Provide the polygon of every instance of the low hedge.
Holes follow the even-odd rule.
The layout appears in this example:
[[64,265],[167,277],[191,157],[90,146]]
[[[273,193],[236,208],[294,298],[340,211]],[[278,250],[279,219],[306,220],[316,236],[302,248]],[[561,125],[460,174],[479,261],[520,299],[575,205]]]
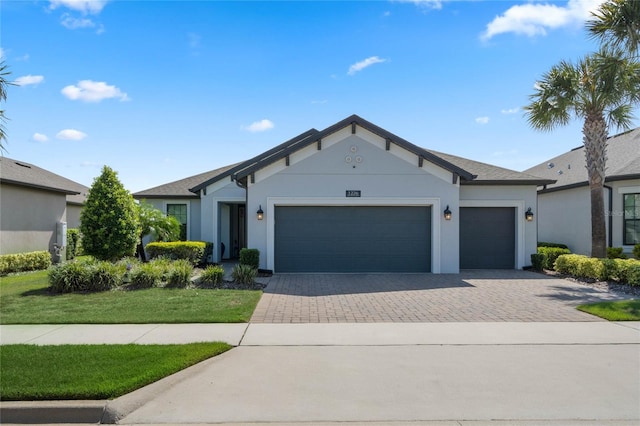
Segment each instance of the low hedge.
[[568,246],[564,244],[559,243],[545,242],[538,242],[537,245],[537,247],[544,247],[559,248],[568,249]]
[[239,257],[239,263],[242,265],[247,265],[257,270],[259,266],[259,259],[260,253],[258,249],[244,248],[240,250]]
[[551,270],[554,268],[554,264],[556,260],[559,256],[571,253],[569,249],[558,247],[542,246],[537,248],[537,253],[542,255],[542,268],[545,269]]
[[199,241],[178,241],[176,242],[152,242],[147,244],[145,249],[150,259],[159,258],[163,257],[173,260],[185,259],[189,261],[194,265],[206,263],[205,255],[207,243]]
[[560,273],[573,276],[579,278],[603,281],[616,281],[636,286],[640,286],[640,260],[630,259],[604,259],[592,258],[587,256],[574,254],[567,254],[557,257],[555,264],[555,270]]
[[36,251],[34,252],[0,255],[0,275],[5,275],[11,273],[38,270],[44,270],[50,267],[52,263],[51,254],[47,251]]

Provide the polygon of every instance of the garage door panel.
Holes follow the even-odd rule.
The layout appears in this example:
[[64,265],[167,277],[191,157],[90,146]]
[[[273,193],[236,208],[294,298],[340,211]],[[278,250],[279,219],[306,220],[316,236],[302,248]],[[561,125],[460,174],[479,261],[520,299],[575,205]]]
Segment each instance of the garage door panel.
[[507,207],[466,207],[460,209],[460,269],[513,269],[515,264],[515,209]]
[[281,272],[430,272],[431,246],[431,211],[430,207],[344,206],[277,206],[276,210],[275,237],[275,270]]

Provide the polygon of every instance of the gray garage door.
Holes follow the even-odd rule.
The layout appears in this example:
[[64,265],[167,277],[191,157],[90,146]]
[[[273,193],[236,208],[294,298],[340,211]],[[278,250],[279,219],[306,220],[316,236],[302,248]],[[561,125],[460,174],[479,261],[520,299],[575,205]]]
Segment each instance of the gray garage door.
[[515,265],[515,208],[484,208],[469,207],[460,209],[460,269],[513,269]]
[[429,272],[431,268],[431,207],[343,206],[281,206],[275,208],[275,271],[280,272]]

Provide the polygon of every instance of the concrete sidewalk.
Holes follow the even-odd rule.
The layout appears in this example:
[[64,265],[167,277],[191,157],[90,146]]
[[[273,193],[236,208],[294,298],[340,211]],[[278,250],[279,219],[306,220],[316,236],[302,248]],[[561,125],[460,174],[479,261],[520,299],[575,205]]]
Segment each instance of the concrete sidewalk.
[[[72,421],[95,423],[99,421],[124,424],[247,423],[299,424],[376,422],[380,424],[443,425],[629,425],[640,421],[640,322],[575,322],[567,323],[439,323],[315,324],[208,324],[117,326],[0,326],[1,343],[183,343],[187,341],[224,340],[239,347],[113,401],[79,401],[45,403],[1,402],[2,424],[28,419],[28,423],[71,421],[69,412],[79,414]],[[90,417],[78,417],[83,410]]]

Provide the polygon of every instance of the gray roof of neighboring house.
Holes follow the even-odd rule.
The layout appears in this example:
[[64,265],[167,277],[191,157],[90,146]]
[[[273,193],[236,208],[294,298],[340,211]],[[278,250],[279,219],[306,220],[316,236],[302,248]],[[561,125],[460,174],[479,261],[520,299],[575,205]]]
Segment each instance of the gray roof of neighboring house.
[[220,178],[225,175],[228,175],[228,172],[240,163],[222,167],[217,169],[202,173],[179,180],[134,193],[133,195],[135,199],[154,198],[199,198],[197,191],[192,192],[190,189],[213,178]]
[[246,178],[256,171],[286,157],[292,153],[311,144],[320,142],[324,138],[348,126],[358,125],[387,140],[389,144],[393,143],[417,155],[420,159],[431,162],[461,178],[461,184],[497,185],[542,185],[554,182],[554,179],[548,179],[487,164],[425,149],[415,145],[367,121],[356,115],[353,115],[321,131],[311,129],[247,161],[224,167],[133,194],[135,198],[157,198],[180,197],[190,198],[197,197],[198,191],[217,181],[229,176],[234,180],[241,180]]
[[[585,158],[584,145],[574,149],[524,171],[525,172],[548,178],[555,179],[557,183],[547,185],[543,191],[553,191],[588,185],[588,177]],[[640,179],[640,127],[609,138],[607,145],[606,182],[630,179]]]
[[66,194],[68,203],[83,205],[85,200],[88,188],[78,183],[26,162],[16,160],[1,156],[0,159],[0,182],[5,183],[59,192]]

